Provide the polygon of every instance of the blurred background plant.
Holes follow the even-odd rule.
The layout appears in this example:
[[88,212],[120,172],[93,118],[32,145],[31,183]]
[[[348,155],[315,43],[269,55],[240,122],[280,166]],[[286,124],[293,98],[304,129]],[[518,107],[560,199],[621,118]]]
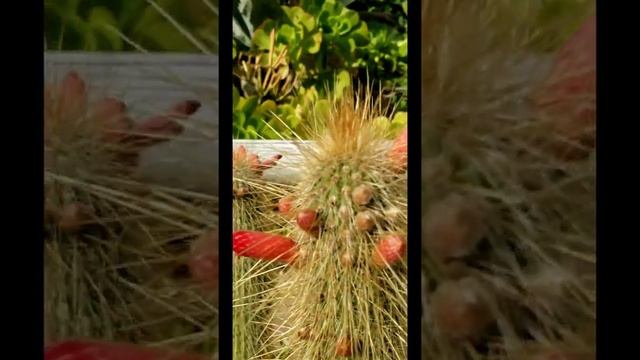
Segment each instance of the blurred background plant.
[[217,53],[218,45],[218,0],[45,0],[45,43],[48,50],[79,51],[133,51],[142,48],[148,51],[190,52],[201,52],[203,47]]

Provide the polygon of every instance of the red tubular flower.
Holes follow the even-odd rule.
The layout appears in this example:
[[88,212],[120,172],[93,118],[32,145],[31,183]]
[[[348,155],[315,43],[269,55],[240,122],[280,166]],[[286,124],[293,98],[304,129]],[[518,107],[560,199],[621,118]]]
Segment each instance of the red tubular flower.
[[47,360],[205,360],[208,358],[198,354],[184,353],[162,349],[144,347],[131,344],[116,343],[110,342],[91,341],[72,340],[57,343],[46,348],[44,359]]
[[235,231],[233,235],[233,250],[237,255],[257,259],[290,263],[297,257],[298,253],[297,247],[295,242],[289,238],[283,236],[259,232],[247,231]]

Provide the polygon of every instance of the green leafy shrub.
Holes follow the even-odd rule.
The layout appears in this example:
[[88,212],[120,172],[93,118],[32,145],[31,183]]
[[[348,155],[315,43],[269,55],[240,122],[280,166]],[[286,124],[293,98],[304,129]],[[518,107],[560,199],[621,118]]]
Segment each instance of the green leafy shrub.
[[[401,13],[393,13],[393,17],[399,17],[392,26],[375,18],[368,22],[363,21],[360,14],[371,10],[371,6],[362,11],[349,8],[344,1],[301,1],[294,5],[283,2],[262,0],[251,2],[243,1],[238,3],[234,21],[238,24],[237,28],[254,29],[249,41],[244,41],[245,34],[239,31],[234,42],[234,57],[238,65],[235,72],[234,110],[240,114],[234,115],[234,136],[242,138],[277,138],[305,134],[304,124],[309,124],[328,104],[326,98],[327,90],[339,94],[353,82],[372,82],[381,84],[381,90],[387,93],[406,88],[407,51],[406,30],[406,1],[396,1]],[[278,80],[270,83],[265,80],[275,74],[281,75]],[[403,111],[406,105],[402,102],[397,110]],[[268,17],[261,12],[269,9]],[[261,61],[261,68],[255,65]]]
[[262,23],[253,34],[252,43],[252,48],[256,50],[268,51],[270,47],[270,32],[275,30],[276,38],[276,49],[288,48],[288,58],[295,71],[304,79],[303,86],[308,86],[323,81],[327,81],[334,76],[334,69],[345,69],[349,71],[354,71],[357,65],[358,55],[357,48],[369,43],[369,34],[366,24],[360,20],[356,12],[345,8],[341,3],[330,0],[317,7],[311,7],[310,12],[300,7],[282,7],[284,16],[278,19],[269,19]]

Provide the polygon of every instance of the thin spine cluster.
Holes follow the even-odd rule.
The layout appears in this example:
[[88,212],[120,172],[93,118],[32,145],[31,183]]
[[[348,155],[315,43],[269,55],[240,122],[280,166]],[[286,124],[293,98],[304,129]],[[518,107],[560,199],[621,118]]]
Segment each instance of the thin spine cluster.
[[[286,190],[284,185],[271,184],[263,179],[263,173],[277,164],[281,156],[277,155],[265,160],[261,160],[258,155],[247,150],[244,146],[240,145],[234,149],[233,158],[233,221],[234,229],[243,229],[250,228],[262,231],[266,231],[280,226],[284,221],[276,203],[277,199],[285,196]],[[262,293],[268,289],[271,277],[268,271],[274,268],[272,264],[245,257],[233,257],[233,353],[235,358],[250,359],[258,352],[261,345],[260,334],[265,330],[259,319],[264,316],[264,306],[259,303],[259,299]]]

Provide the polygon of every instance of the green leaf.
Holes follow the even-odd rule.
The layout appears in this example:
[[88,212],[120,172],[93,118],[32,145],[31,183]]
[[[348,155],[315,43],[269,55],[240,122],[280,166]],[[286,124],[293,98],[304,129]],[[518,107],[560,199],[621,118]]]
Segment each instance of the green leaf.
[[269,123],[270,127],[265,125],[265,127],[261,134],[265,139],[270,140],[279,139],[278,132],[275,131],[271,128],[272,127],[274,127],[274,124],[272,124],[273,120]]
[[148,5],[132,32],[131,36],[133,40],[143,47],[152,50],[160,49],[164,51],[187,52],[192,52],[197,50],[190,41],[183,36],[172,24],[168,22],[152,7]]
[[233,109],[235,110],[237,108],[240,101],[240,96],[239,92],[235,86],[233,87],[232,88],[232,93]]
[[119,34],[115,33],[111,28],[117,28],[117,22],[111,11],[104,7],[94,7],[91,11],[88,18],[89,25],[98,33],[108,40],[113,50],[121,50],[123,46],[122,40]]
[[267,115],[274,111],[278,108],[277,104],[272,100],[266,100],[266,101],[259,105],[257,110],[256,112],[263,115]]
[[276,119],[275,118],[274,123],[278,125],[273,127],[283,131],[287,130],[287,127],[292,129],[296,129],[299,125],[302,119],[297,115],[295,107],[289,104],[284,104],[279,107],[277,114],[280,118],[284,120],[284,121],[287,126],[284,126],[280,120]]
[[407,126],[408,122],[408,119],[407,112],[397,112],[394,116],[390,124],[390,128],[391,136],[394,137],[398,136]]
[[338,35],[344,36],[345,35],[352,29],[352,25],[350,21],[347,20],[349,19],[339,18],[333,18],[337,21],[335,22],[336,26],[334,28],[334,32]]
[[380,117],[376,117],[373,121],[373,125],[375,129],[384,134],[389,132],[389,131],[391,124],[388,118],[384,116],[378,116]]
[[291,23],[297,27],[302,27],[309,32],[315,28],[316,24],[314,17],[306,12],[300,7],[288,7],[284,6],[282,7],[288,18]]
[[326,119],[328,119],[331,113],[331,107],[332,109],[331,103],[329,100],[325,99],[322,99],[316,102],[314,109],[315,113],[315,115],[322,124]]
[[351,85],[351,77],[347,71],[346,70],[342,70],[337,74],[334,87],[334,91],[336,92],[336,97],[341,98],[344,93],[345,89],[348,89]]
[[65,13],[69,15],[72,14],[77,14],[79,5],[80,4],[80,0],[58,0],[54,2],[56,2],[58,6],[58,8],[64,10]]
[[241,98],[238,104],[238,110],[248,115],[253,114],[255,110],[258,105],[258,97],[256,96],[251,96],[253,97],[245,98]]
[[270,26],[265,26],[258,29],[253,33],[253,37],[251,41],[256,48],[260,50],[268,50],[271,45],[271,37],[269,36]]
[[360,22],[360,24],[354,29],[350,35],[354,40],[357,46],[363,46],[367,45],[370,41],[370,35],[369,33],[367,24],[364,22]]
[[324,0],[301,0],[300,3],[300,7],[304,9],[306,11],[314,16],[317,16],[320,12],[325,2]]
[[84,50],[87,51],[96,51],[98,47],[96,37],[94,33],[90,31],[86,31],[84,34]]
[[340,10],[344,7],[342,5],[338,3],[334,0],[327,0],[322,3],[322,11],[326,12],[329,14],[339,14]]
[[291,26],[287,24],[283,24],[278,31],[277,36],[277,41],[279,42],[283,42],[291,45],[296,44],[296,30]]
[[301,88],[298,94],[298,97],[293,102],[300,104],[305,107],[308,107],[319,99],[319,94],[314,85],[306,88]]
[[317,31],[311,34],[310,34],[303,39],[301,45],[306,52],[310,54],[315,54],[319,52],[321,48],[322,42],[322,32]]
[[342,7],[339,17],[340,17],[346,21],[350,26],[351,27],[355,27],[360,21],[359,14],[355,11]]
[[184,52],[192,52],[196,50],[192,43],[180,33],[176,31],[173,25],[165,22],[159,22],[154,24],[153,24],[147,28],[148,30],[144,32],[145,37],[141,38],[152,42],[155,49],[161,49],[165,51]]
[[206,26],[200,27],[195,29],[194,34],[197,39],[201,40],[205,47],[212,50],[213,52],[217,52],[219,43],[218,40],[218,26],[217,22],[212,22]]
[[251,125],[249,125],[246,129],[246,133],[250,140],[251,139],[257,139],[259,138],[259,134],[255,127]]
[[246,119],[246,115],[242,112],[234,112],[233,117],[233,121],[234,127],[236,127],[240,129],[242,129],[244,125]]
[[118,20],[119,28],[123,30],[128,30],[134,27],[136,23],[140,21],[140,20],[143,15],[144,11],[148,4],[145,0],[126,0],[121,2],[120,10],[118,14]]
[[350,61],[354,58],[355,54],[356,45],[354,39],[346,37],[340,37],[335,39],[334,44],[336,52],[343,60]]
[[398,56],[402,57],[406,57],[408,54],[408,39],[403,39],[405,40],[402,40],[397,43],[398,49]]

